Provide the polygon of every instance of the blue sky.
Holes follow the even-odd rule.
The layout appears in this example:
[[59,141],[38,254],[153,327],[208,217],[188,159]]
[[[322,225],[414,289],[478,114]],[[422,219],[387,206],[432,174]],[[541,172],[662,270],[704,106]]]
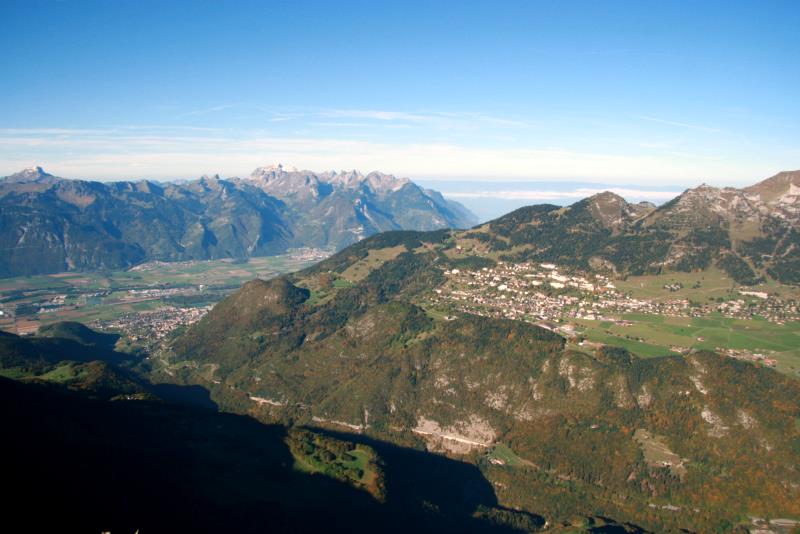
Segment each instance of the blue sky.
[[677,188],[699,184],[744,185],[800,164],[800,1],[654,2],[639,1],[403,2],[87,1],[0,1],[0,176],[37,163],[60,176],[100,178],[191,178],[207,173],[244,176],[257,166],[280,161],[300,168],[381,170],[427,181],[563,181]]

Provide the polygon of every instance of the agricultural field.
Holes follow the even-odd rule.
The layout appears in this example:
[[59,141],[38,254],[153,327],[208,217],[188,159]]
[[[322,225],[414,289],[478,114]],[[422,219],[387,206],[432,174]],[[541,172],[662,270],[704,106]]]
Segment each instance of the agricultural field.
[[[721,270],[713,267],[706,270],[697,272],[672,272],[667,274],[638,276],[632,276],[614,282],[620,291],[627,292],[634,298],[644,298],[656,300],[662,300],[684,298],[699,302],[704,302],[710,299],[729,299],[738,295],[736,288],[740,287]],[[774,294],[784,298],[800,298],[800,290],[796,287],[777,283],[773,280],[769,280],[754,286],[748,286],[747,290]],[[673,290],[667,290],[664,286],[673,286]]]
[[652,467],[668,467],[675,476],[682,477],[686,475],[685,459],[672,452],[666,443],[664,437],[655,435],[644,429],[637,429],[634,435],[634,439],[641,447],[644,457],[646,463]]
[[301,249],[284,255],[265,257],[255,257],[244,260],[227,259],[206,261],[168,262],[152,262],[136,266],[125,271],[91,273],[69,272],[47,275],[17,277],[0,279],[0,329],[19,334],[32,334],[41,326],[60,321],[76,321],[88,324],[103,321],[112,321],[121,317],[149,313],[168,307],[179,309],[192,309],[212,305],[240,287],[246,281],[256,278],[270,278],[280,274],[301,269],[325,257],[326,253],[312,249]]
[[758,318],[748,319],[737,319],[718,316],[694,317],[673,317],[643,314],[627,314],[622,316],[626,323],[579,320],[575,321],[584,329],[580,332],[588,341],[623,347],[643,357],[663,355],[688,349],[727,350],[733,354],[737,351],[760,354],[776,361],[775,368],[785,374],[800,377],[800,323],[794,322],[779,324]]
[[490,463],[497,465],[506,465],[512,467],[534,467],[534,464],[518,456],[506,445],[502,443],[498,443],[490,449],[486,456]]
[[45,373],[37,376],[40,379],[55,382],[64,382],[85,376],[86,372],[83,370],[76,369],[75,365],[70,362],[61,365]]
[[405,245],[399,245],[394,247],[389,247],[381,249],[371,249],[366,257],[352,264],[341,274],[341,278],[349,282],[354,283],[359,281],[366,277],[371,271],[379,267],[384,263],[395,258],[401,253],[406,251]]

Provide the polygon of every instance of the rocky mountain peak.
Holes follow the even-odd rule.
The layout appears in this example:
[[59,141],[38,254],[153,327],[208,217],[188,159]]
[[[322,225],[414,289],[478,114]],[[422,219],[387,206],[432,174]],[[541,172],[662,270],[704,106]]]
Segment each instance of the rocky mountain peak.
[[319,178],[337,187],[345,189],[353,189],[358,188],[363,181],[365,177],[360,171],[354,169],[349,171],[345,170],[342,170],[332,175],[324,175]]
[[281,163],[273,164],[257,168],[251,173],[250,178],[254,180],[268,180],[283,176],[290,173],[295,173],[299,172],[297,168],[292,166],[285,166]]
[[219,189],[224,187],[224,182],[217,173],[214,175],[202,175],[198,181],[200,185],[207,189]]
[[688,189],[680,195],[651,214],[649,222],[661,227],[672,228],[678,228],[686,230],[711,224],[718,224],[731,218],[733,212],[741,212],[742,217],[748,217],[751,209],[740,192],[732,188],[723,189],[704,184],[694,188]]
[[788,171],[781,172],[754,185],[744,189],[744,191],[751,195],[757,195],[762,201],[769,202],[776,201],[785,195],[797,197],[800,193],[800,170]]
[[357,190],[365,186],[374,193],[381,195],[395,192],[411,182],[408,178],[398,178],[391,174],[374,171],[366,175],[355,169],[351,170],[327,171],[320,173],[309,171],[299,171],[293,167],[288,167],[278,164],[258,168],[251,173],[250,180],[255,181],[269,193],[278,195],[315,193],[320,184],[327,184],[335,189],[351,191]]
[[743,189],[730,187],[718,188],[704,184],[696,188],[688,190],[667,205],[668,211],[682,212],[683,216],[695,221],[702,219],[707,221],[710,217],[724,220],[761,222],[768,217],[777,217],[797,224],[800,220],[800,170],[780,173],[757,184]]
[[619,195],[611,191],[602,191],[604,192],[597,193],[587,198],[590,203],[605,204],[622,205],[627,204],[626,200]]
[[380,193],[391,192],[397,191],[411,182],[408,178],[398,178],[390,174],[386,174],[375,171],[366,176],[365,180],[373,191]]
[[586,205],[593,218],[601,223],[604,227],[612,229],[619,229],[640,216],[642,208],[640,206],[629,204],[624,198],[617,194],[610,191],[605,191],[596,194],[586,199]]
[[33,167],[30,167],[4,178],[8,182],[24,183],[25,182],[39,182],[48,180],[54,178],[54,176],[48,173],[40,166]]

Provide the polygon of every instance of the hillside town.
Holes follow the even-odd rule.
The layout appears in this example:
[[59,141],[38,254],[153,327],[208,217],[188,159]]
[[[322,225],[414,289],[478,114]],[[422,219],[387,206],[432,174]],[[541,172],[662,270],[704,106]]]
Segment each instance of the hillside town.
[[445,269],[446,282],[431,295],[431,304],[471,314],[528,321],[560,332],[568,336],[575,333],[574,320],[607,321],[624,327],[633,323],[625,319],[626,314],[643,314],[673,317],[703,317],[714,313],[726,318],[749,319],[758,316],[777,324],[800,319],[797,302],[761,292],[741,290],[726,300],[716,300],[698,303],[686,298],[669,298],[676,288],[664,286],[667,294],[663,299],[636,298],[618,288],[612,279],[602,274],[590,274],[575,270],[567,270],[550,263],[516,263],[500,262],[494,267],[485,267],[478,270]]

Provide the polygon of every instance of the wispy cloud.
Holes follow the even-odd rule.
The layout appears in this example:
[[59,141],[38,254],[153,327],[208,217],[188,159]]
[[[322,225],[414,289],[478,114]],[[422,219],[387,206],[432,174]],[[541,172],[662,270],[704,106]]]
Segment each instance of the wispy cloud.
[[605,153],[557,147],[468,146],[455,143],[433,142],[390,142],[315,135],[278,135],[259,130],[233,132],[222,129],[201,130],[128,127],[102,129],[62,129],[58,128],[0,129],[0,176],[37,163],[61,176],[112,179],[144,177],[157,178],[186,178],[208,173],[238,176],[249,174],[253,168],[269,163],[280,162],[310,169],[358,168],[363,171],[381,170],[415,178],[498,180],[533,180],[552,179],[623,184],[662,183],[693,185],[705,180],[712,183],[717,176],[726,186],[738,179],[748,182],[763,174],[755,162],[748,166],[732,160],[709,160],[687,154],[682,157],[660,153],[628,154]]
[[465,124],[469,123],[486,125],[507,126],[527,126],[525,122],[473,112],[459,112],[429,111],[425,110],[419,111],[362,110],[356,109],[331,109],[318,112],[319,116],[325,118],[350,118],[369,119],[388,122],[393,121],[416,123],[436,123],[453,125],[458,123]]
[[[309,126],[328,128],[334,127],[337,128],[358,128],[362,129],[375,128],[376,124],[369,122],[355,122],[331,121],[329,122],[310,122],[306,124]],[[408,127],[404,125],[393,125],[396,127]]]
[[182,114],[178,117],[188,117],[195,116],[204,115],[236,108],[241,106],[242,104],[233,103],[231,104],[224,104],[216,106],[211,107],[192,110]]
[[642,120],[677,127],[690,129],[709,132],[719,133],[723,130],[702,125],[692,124],[683,122],[668,120],[647,116],[638,116],[637,118]]
[[431,115],[399,111],[371,110],[345,109],[333,109],[331,110],[324,110],[317,113],[318,117],[331,118],[352,118],[371,119],[381,121],[407,121],[416,122],[428,120]]
[[250,103],[238,102],[240,103],[232,103],[222,104],[205,108],[196,109],[177,115],[176,119],[181,119],[211,115],[215,116],[230,111],[254,113],[260,115],[267,115],[270,122],[278,122],[301,118],[307,115],[303,113],[294,113],[276,110],[271,109],[267,107]]
[[294,121],[300,124],[347,120],[370,121],[377,125],[394,126],[399,123],[413,125],[451,129],[481,126],[498,127],[523,127],[529,125],[522,121],[480,113],[467,111],[407,110],[358,109],[348,108],[312,108],[291,110],[271,108],[257,104],[241,102],[237,103],[227,103],[204,108],[191,110],[177,115],[177,119],[196,119],[212,115],[216,121],[226,115],[248,112],[261,116],[266,116],[267,121],[276,123]]

